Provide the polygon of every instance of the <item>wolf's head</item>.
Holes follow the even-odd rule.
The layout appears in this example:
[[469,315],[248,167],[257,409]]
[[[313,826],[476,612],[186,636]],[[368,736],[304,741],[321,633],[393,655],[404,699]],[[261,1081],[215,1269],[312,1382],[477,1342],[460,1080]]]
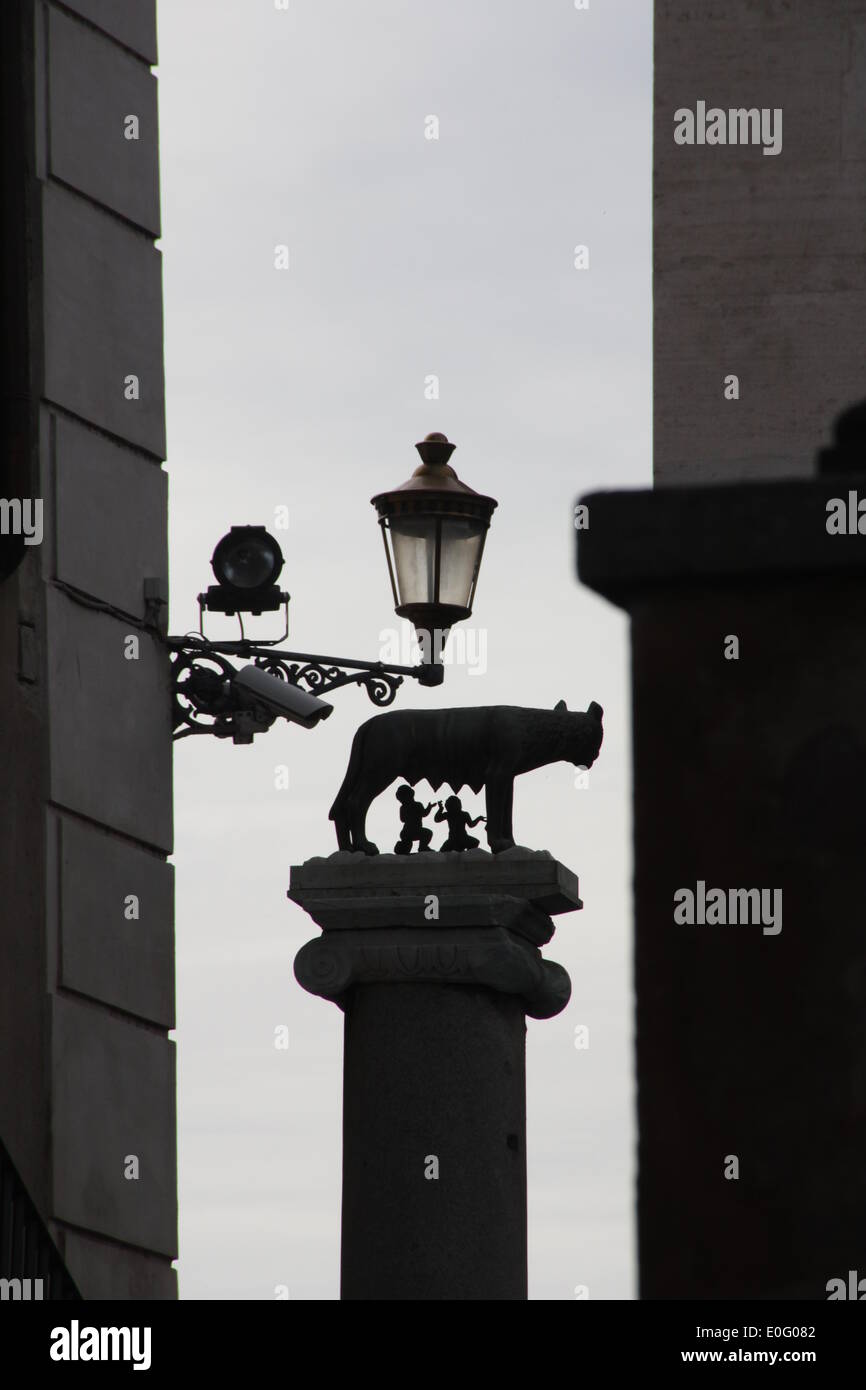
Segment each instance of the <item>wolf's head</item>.
[[596,701],[591,702],[586,712],[569,712],[564,701],[560,701],[555,707],[556,711],[568,713],[571,726],[568,733],[566,758],[578,767],[589,768],[598,756],[603,738],[603,709]]

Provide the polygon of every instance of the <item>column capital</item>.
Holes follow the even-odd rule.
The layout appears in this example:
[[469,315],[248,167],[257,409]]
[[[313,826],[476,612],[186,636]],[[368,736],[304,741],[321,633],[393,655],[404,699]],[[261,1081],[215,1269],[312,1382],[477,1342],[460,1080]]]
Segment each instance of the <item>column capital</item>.
[[480,985],[520,998],[530,1017],[550,1018],[566,1007],[572,987],[565,968],[542,957],[539,948],[554,935],[551,915],[581,909],[577,877],[547,852],[516,848],[497,855],[479,849],[462,853],[369,856],[343,851],[292,867],[289,898],[305,908],[322,930],[322,936],[302,947],[295,960],[295,976],[304,989],[340,1004],[354,984],[427,982]]

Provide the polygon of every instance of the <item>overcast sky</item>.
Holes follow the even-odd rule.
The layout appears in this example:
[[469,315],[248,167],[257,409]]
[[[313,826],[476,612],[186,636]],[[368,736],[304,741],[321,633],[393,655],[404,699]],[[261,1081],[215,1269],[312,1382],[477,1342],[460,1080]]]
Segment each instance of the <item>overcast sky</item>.
[[[574,984],[572,1003],[557,1019],[527,1025],[530,1298],[564,1300],[585,1284],[592,1300],[634,1296],[630,753],[627,623],[620,612],[576,584],[572,506],[583,491],[651,482],[651,5],[644,0],[592,0],[587,12],[567,0],[287,0],[163,0],[160,9],[160,101],[173,633],[193,628],[214,544],[233,522],[274,525],[277,507],[289,507],[282,581],[292,595],[290,648],[377,660],[396,620],[371,495],[403,481],[418,462],[413,443],[436,428],[458,443],[452,463],[467,484],[498,499],[471,621],[470,663],[451,664],[439,691],[404,684],[395,707],[503,703],[584,709],[593,698],[605,707],[605,745],[584,789],[565,763],[519,778],[514,792],[517,843],[549,850],[580,875],[584,912],[561,918],[546,955],[565,964]],[[342,1013],[295,984],[292,958],[319,929],[285,897],[291,865],[337,848],[327,813],[342,778],[354,729],[375,711],[361,689],[336,691],[332,718],[311,732],[281,723],[249,748],[205,738],[180,741],[175,757],[181,1298],[269,1299],[284,1284],[293,1300],[338,1298]],[[367,824],[386,849],[397,831],[393,790],[377,803]],[[575,246],[589,247],[589,269],[574,269]],[[274,1048],[276,1026],[289,1027],[289,1050]],[[589,1050],[574,1048],[577,1026],[589,1026]],[[288,247],[289,269],[275,269],[275,246]],[[425,139],[427,117],[439,118],[439,140]],[[429,376],[439,377],[439,400],[424,398]],[[274,785],[280,766],[288,768],[288,791]],[[225,619],[212,632],[238,635]]]

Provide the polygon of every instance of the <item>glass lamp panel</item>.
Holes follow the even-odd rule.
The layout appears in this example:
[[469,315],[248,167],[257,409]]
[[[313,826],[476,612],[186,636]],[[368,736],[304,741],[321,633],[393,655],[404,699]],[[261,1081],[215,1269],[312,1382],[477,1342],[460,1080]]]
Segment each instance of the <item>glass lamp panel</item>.
[[435,582],[436,532],[438,523],[434,520],[401,518],[392,520],[390,527],[395,575],[400,605],[432,603],[436,601]]
[[275,557],[273,548],[260,538],[243,540],[228,548],[221,567],[226,582],[238,588],[247,589],[257,588],[269,582],[275,569]]
[[449,518],[442,521],[442,530],[439,599],[441,603],[464,608],[469,607],[480,558],[485,530],[485,525],[477,520]]

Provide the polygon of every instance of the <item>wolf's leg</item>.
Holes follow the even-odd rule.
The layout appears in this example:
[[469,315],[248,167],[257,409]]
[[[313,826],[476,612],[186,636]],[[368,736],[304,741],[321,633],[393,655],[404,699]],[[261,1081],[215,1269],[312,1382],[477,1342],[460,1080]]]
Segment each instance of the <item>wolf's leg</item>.
[[505,776],[496,776],[489,779],[486,788],[487,832],[488,845],[494,854],[514,846],[512,827],[513,777]]
[[341,807],[339,811],[332,812],[332,816],[338,841],[338,848],[341,850],[351,850],[352,846],[349,819],[345,810]]
[[365,826],[367,813],[371,799],[366,793],[357,793],[349,798],[349,819],[351,838],[351,848],[355,851],[361,851],[369,855],[375,855],[379,853],[377,846],[367,839]]
[[508,779],[504,790],[501,829],[503,838],[506,842],[506,847],[514,846],[513,827],[512,821],[513,815],[513,777]]
[[340,850],[352,850],[352,832],[350,812],[350,805],[353,793],[357,786],[358,776],[361,763],[367,727],[363,724],[354,735],[347,769],[329,815],[334,824]]

